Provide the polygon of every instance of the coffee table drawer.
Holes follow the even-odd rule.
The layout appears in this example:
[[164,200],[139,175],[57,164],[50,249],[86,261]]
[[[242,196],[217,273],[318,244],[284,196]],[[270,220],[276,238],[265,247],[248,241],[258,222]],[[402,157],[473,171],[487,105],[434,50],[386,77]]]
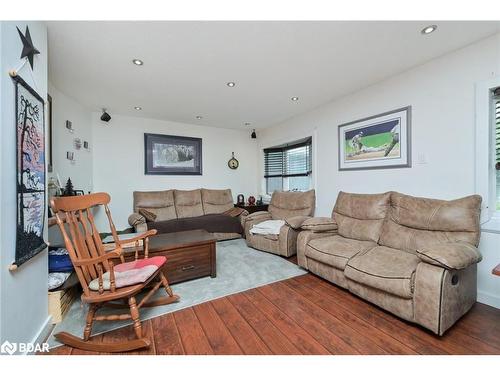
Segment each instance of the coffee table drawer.
[[[167,258],[167,262],[163,268],[170,283],[174,283],[206,276],[216,276],[212,274],[212,256],[210,246],[202,245],[204,246],[198,246],[173,250],[170,251],[166,254]],[[151,256],[160,255],[157,251]]]
[[[214,236],[203,230],[189,231],[161,234],[151,237],[149,249],[149,257],[159,256],[163,256],[167,257],[167,263],[163,266],[163,270],[170,283],[174,283],[207,276],[216,277],[216,240]],[[135,248],[128,248],[124,250],[126,262],[134,260],[134,254]],[[138,257],[143,258],[142,247]]]

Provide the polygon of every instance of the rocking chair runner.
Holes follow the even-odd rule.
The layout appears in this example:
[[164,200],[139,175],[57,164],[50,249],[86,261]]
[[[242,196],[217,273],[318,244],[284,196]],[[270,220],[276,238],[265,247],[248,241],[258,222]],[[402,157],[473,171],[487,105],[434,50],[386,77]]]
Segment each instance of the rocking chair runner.
[[[89,351],[121,352],[149,347],[150,341],[143,336],[139,312],[140,307],[149,307],[168,304],[176,301],[180,298],[173,293],[161,268],[167,259],[162,256],[148,257],[149,237],[156,234],[156,230],[150,230],[125,241],[120,241],[108,207],[110,196],[106,193],[97,193],[83,196],[52,198],[51,204],[72,262],[83,290],[82,301],[89,304],[83,339],[62,331],[55,335],[56,339],[67,345]],[[88,342],[94,321],[111,320],[127,320],[132,319],[137,339],[123,342],[108,344]],[[96,227],[91,209],[96,206],[104,206],[116,247],[113,251],[106,252]],[[95,315],[99,307],[108,306],[131,309],[129,314]],[[122,244],[136,241],[135,252],[135,261],[125,263]],[[168,295],[148,303],[149,298],[162,286]],[[135,297],[147,286],[153,286],[138,304]],[[142,249],[138,246],[142,239],[144,255],[141,260],[139,254]],[[128,304],[111,302],[124,300]],[[114,260],[121,264],[115,265]]]

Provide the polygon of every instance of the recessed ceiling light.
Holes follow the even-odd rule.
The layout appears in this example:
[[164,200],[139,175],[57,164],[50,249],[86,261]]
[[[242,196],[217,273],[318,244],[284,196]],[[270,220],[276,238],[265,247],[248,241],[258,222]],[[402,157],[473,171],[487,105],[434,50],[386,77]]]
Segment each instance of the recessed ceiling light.
[[200,119],[204,118],[203,117],[199,115],[195,117],[197,118],[196,119],[200,120]]
[[235,86],[235,82],[227,82],[227,86],[230,87],[234,87]]
[[144,64],[142,60],[138,59],[134,59],[132,60],[133,64],[140,66]]
[[421,30],[421,34],[426,35],[430,34],[436,30],[437,28],[437,26],[435,25],[429,25]]
[[138,111],[142,110],[142,107],[138,106],[135,106],[134,109]]
[[295,96],[290,99],[293,101],[298,101],[299,99],[299,97]]

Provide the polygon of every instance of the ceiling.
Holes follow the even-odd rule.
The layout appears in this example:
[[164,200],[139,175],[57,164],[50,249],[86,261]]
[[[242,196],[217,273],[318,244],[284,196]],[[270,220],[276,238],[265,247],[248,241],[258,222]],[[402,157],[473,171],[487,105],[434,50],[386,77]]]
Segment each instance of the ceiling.
[[[95,112],[104,106],[110,113],[167,120],[211,126],[242,129],[267,127],[359,89],[500,31],[500,22],[352,21],[299,21],[253,22],[225,21],[91,22],[48,22],[49,48],[49,80],[60,90]],[[433,22],[439,28],[431,35],[421,35],[420,30]],[[132,63],[133,58],[144,60],[144,66],[137,66]],[[225,84],[231,81],[237,84],[231,88]],[[292,96],[300,97],[298,101],[291,101]],[[141,111],[134,110],[135,106],[143,107]]]

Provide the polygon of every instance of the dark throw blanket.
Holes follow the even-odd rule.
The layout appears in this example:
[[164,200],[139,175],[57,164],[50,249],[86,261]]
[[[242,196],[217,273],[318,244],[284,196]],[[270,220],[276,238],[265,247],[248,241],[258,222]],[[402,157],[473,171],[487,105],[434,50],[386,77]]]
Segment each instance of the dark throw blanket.
[[165,233],[179,232],[199,229],[203,229],[211,233],[237,233],[242,234],[243,230],[239,218],[221,214],[211,214],[197,217],[184,218],[155,222],[147,222],[148,229],[157,229],[158,234]]

